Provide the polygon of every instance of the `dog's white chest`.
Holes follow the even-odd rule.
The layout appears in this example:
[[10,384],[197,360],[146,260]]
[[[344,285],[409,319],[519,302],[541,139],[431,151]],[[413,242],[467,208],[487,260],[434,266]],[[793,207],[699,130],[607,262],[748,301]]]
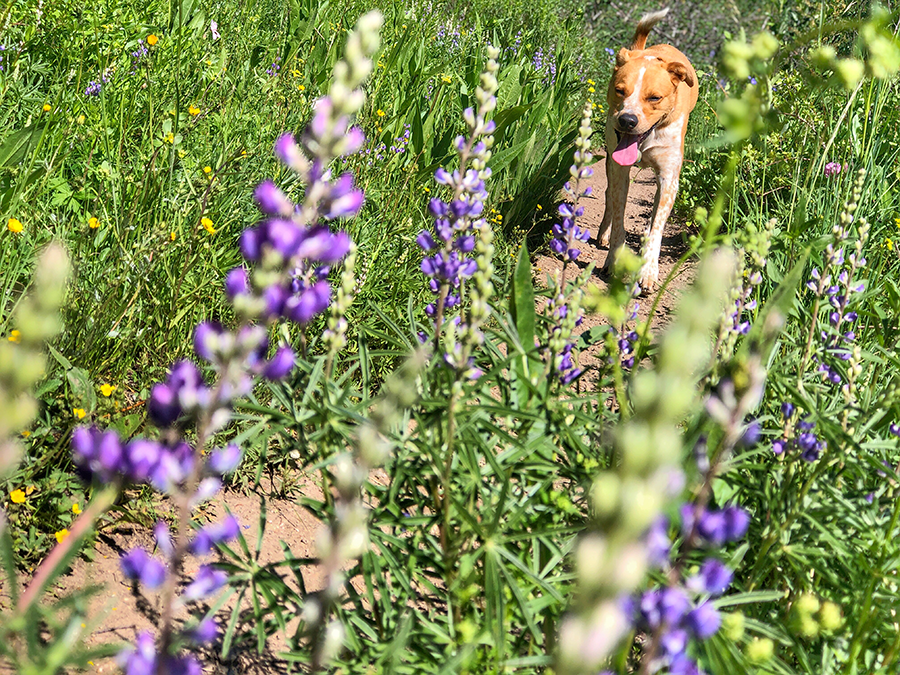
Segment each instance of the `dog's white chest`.
[[640,146],[639,151],[640,153],[638,163],[641,167],[651,167],[658,170],[666,170],[668,164],[676,165],[681,163],[681,153],[682,135],[685,119],[683,116],[664,127],[652,130]]

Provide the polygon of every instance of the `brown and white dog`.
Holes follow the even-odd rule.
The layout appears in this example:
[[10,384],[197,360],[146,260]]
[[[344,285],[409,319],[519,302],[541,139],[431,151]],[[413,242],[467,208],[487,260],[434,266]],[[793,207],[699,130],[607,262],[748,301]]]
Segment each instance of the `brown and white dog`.
[[656,175],[658,188],[650,224],[644,239],[643,262],[639,282],[643,293],[651,292],[658,282],[658,262],[664,228],[676,198],[683,159],[688,117],[697,102],[699,88],[695,71],[686,56],[674,47],[663,44],[645,48],[648,35],[653,26],[667,15],[668,9],[644,15],[638,24],[630,50],[624,48],[617,54],[615,69],[607,92],[608,112],[605,135],[607,151],[606,163],[607,181],[605,212],[598,234],[601,245],[609,245],[609,251],[603,271],[610,272],[619,250],[625,245],[624,216],[632,166],[651,167]]

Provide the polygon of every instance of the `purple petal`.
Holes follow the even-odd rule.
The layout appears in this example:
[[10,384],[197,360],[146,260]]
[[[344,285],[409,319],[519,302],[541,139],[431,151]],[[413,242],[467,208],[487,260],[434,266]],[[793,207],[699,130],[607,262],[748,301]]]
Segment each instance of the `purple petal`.
[[288,218],[293,214],[295,208],[293,202],[270,180],[265,180],[257,186],[254,196],[261,211],[269,215],[278,215]]
[[295,359],[295,355],[293,349],[288,346],[282,346],[276,352],[272,359],[266,365],[262,373],[265,378],[273,381],[282,379],[288,375],[294,367]]

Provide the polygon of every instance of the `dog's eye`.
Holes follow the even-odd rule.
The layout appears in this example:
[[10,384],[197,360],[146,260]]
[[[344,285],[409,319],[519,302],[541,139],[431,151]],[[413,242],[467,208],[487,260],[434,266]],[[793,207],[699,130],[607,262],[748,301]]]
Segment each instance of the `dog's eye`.
[[624,88],[615,88],[615,93],[619,96],[624,97],[625,93]]
[[647,97],[648,102],[656,102],[660,101],[662,97],[660,96],[659,96],[652,95]]

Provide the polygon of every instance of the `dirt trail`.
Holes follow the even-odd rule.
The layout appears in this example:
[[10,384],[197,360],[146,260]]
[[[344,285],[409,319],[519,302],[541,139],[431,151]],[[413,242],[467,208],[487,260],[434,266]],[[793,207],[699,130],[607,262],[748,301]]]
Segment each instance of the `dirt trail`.
[[[105,590],[91,600],[86,631],[92,631],[87,644],[133,643],[138,632],[156,629],[156,599],[151,592],[144,600],[133,593],[119,566],[119,554],[139,544],[153,550],[154,544],[150,531],[124,523],[120,523],[101,535],[90,562],[84,559],[76,559],[70,574],[63,578],[53,592],[58,598],[87,585],[102,584]],[[315,539],[321,525],[298,501],[269,499],[267,503],[268,514],[266,530],[260,549],[259,564],[283,560],[282,540],[296,557],[315,556]],[[656,187],[651,170],[634,171],[626,214],[627,245],[635,251],[639,250],[642,232],[650,219]],[[215,656],[209,655],[207,673],[282,673],[285,664],[276,656],[285,646],[283,638],[276,634],[267,642],[267,653],[260,657],[251,649],[238,654],[228,663],[215,663]],[[214,520],[223,514],[224,504],[242,523],[248,544],[253,548],[257,538],[260,510],[259,497],[228,492],[218,496],[209,507],[209,514]],[[682,222],[670,221],[664,236],[659,268],[660,280],[664,280],[686,249],[687,227]],[[583,223],[595,235],[602,219],[606,179],[602,160],[594,166],[594,177],[588,180],[594,192],[582,202],[585,208]],[[662,297],[651,325],[654,331],[665,326],[681,289],[690,284],[694,277],[695,265],[690,260],[679,272]],[[591,262],[599,269],[608,253],[593,240],[584,246],[577,265],[570,266],[568,277],[573,279]],[[562,270],[561,262],[553,256],[538,255],[534,263],[535,282],[540,286],[546,285],[546,275]],[[309,591],[320,589],[324,579],[320,569],[309,567],[304,570],[304,581]],[[189,581],[201,564],[217,558],[212,555],[203,559],[191,557],[185,563],[185,576]],[[118,671],[114,659],[102,659],[93,664],[93,672],[110,673]],[[321,490],[311,480],[302,481],[300,492],[321,498]],[[639,317],[646,320],[655,296],[640,299]],[[603,323],[597,316],[586,316],[579,332]],[[606,284],[595,271],[590,283],[605,288]],[[8,604],[9,596],[0,591],[0,609]],[[581,356],[582,365],[591,363],[591,354]]]
[[[608,252],[606,247],[601,247],[595,239],[604,213],[605,192],[607,183],[603,159],[593,166],[593,176],[586,181],[592,188],[592,194],[580,201],[586,212],[578,223],[590,231],[592,239],[580,248],[581,252],[576,265],[568,265],[567,280],[571,280],[582,274],[585,268],[593,262],[595,270],[589,283],[605,290],[608,284],[599,276],[599,271],[606,259]],[[657,187],[652,169],[631,169],[632,184],[629,191],[625,220],[627,245],[634,252],[640,252],[642,236],[649,223]],[[652,333],[656,334],[668,324],[681,292],[693,282],[696,270],[696,261],[689,259],[679,270],[660,298],[654,316],[650,319]],[[687,240],[691,230],[683,221],[670,217],[664,233],[659,262],[659,279],[662,284],[688,248]],[[553,255],[537,255],[533,267],[535,283],[540,287],[546,287],[548,276],[562,272],[562,262]],[[638,320],[646,321],[659,292],[639,298]],[[605,322],[597,315],[586,315],[581,326],[576,330],[579,334]],[[595,361],[589,351],[580,355],[580,364],[589,366]]]

